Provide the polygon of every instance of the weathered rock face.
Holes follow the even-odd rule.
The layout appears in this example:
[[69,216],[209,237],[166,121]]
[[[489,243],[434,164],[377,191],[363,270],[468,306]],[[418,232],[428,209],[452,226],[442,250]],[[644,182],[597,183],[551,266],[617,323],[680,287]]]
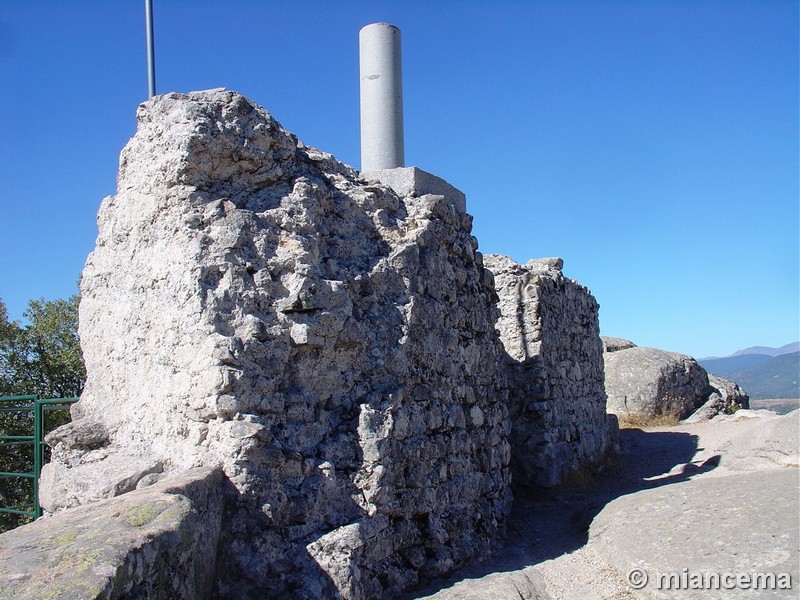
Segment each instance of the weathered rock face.
[[711,389],[711,394],[708,401],[719,405],[720,407],[718,414],[731,414],[742,408],[749,409],[749,395],[736,383],[714,375],[709,372],[708,376]]
[[712,374],[708,374],[710,393],[706,402],[695,411],[690,417],[684,420],[693,422],[708,420],[718,415],[732,414],[741,409],[749,409],[749,395],[737,384]]
[[203,600],[210,597],[213,588],[217,546],[222,518],[223,476],[220,469],[197,468],[144,489],[93,504],[62,511],[52,518],[42,519],[0,535],[0,597],[18,600],[40,600],[44,598],[75,598],[105,600],[140,598],[159,598]]
[[493,289],[470,229],[472,221],[439,196],[401,197],[387,187],[364,184],[353,170],[321,152],[302,145],[262,109],[234,92],[216,90],[156,97],[139,108],[139,129],[121,155],[117,195],[104,200],[99,213],[99,235],[81,280],[80,332],[88,376],[84,393],[73,413],[79,432],[55,441],[54,460],[45,470],[45,509],[52,510],[108,496],[194,466],[220,465],[237,490],[228,500],[220,551],[219,597],[385,597],[488,553],[502,531],[509,506],[509,422],[503,392],[502,347],[494,331]]
[[509,411],[512,421],[512,464],[515,484],[554,485],[564,480],[574,469],[599,463],[614,443],[617,430],[616,419],[606,414],[606,398],[604,388],[602,344],[599,335],[598,304],[587,288],[563,276],[561,259],[539,259],[520,265],[505,256],[487,255],[484,262],[494,276],[501,314],[496,326],[507,353],[509,392]]
[[614,352],[631,348],[636,347],[636,344],[629,340],[622,338],[605,336],[601,336],[601,339],[603,347],[603,352]]
[[730,414],[742,408],[749,408],[749,395],[735,383],[710,374],[692,357],[651,348],[639,348],[633,342],[621,338],[603,337],[604,358],[609,411],[621,416],[630,416],[642,419],[669,416],[690,421],[708,420],[720,414]]
[[604,353],[605,375],[605,387],[608,398],[608,411],[620,416],[632,416],[647,419],[663,416],[670,416],[680,419],[686,418],[707,400],[710,392],[708,374],[691,356],[651,348],[631,347]]

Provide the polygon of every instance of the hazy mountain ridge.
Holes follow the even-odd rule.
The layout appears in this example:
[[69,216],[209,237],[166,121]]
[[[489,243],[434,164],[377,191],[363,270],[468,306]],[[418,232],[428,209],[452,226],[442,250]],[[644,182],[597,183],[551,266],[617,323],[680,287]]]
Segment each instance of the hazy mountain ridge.
[[756,346],[737,351],[729,356],[754,355],[765,355],[773,357],[793,353],[800,351],[800,342],[793,342],[777,348],[762,346]]
[[[773,356],[762,354],[735,354],[725,358],[705,359],[698,361],[708,371],[714,374],[737,383],[746,390],[752,399],[781,398],[800,398],[800,351],[796,351]],[[792,346],[788,345],[783,348]]]
[[784,354],[788,354],[800,351],[800,341],[796,341],[784,345],[780,347],[758,346],[754,346],[735,351],[731,354],[722,357],[714,356],[710,356],[698,359],[698,361],[718,361],[746,355],[772,357],[778,356]]
[[762,354],[746,354],[742,355],[734,355],[727,357],[698,359],[698,362],[708,371],[720,377],[730,379],[734,374],[770,361],[773,357]]

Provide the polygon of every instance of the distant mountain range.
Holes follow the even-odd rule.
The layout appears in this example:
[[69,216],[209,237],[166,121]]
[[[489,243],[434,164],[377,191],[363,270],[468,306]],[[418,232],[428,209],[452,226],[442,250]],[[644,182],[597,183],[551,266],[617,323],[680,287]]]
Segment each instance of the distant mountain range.
[[800,342],[795,342],[778,348],[755,346],[738,351],[727,357],[698,359],[698,361],[708,372],[737,383],[746,390],[752,399],[781,398],[800,398]]
[[800,342],[793,342],[778,348],[767,347],[763,346],[757,346],[751,347],[735,352],[730,356],[753,355],[763,355],[775,357],[776,356],[793,353],[800,351]]

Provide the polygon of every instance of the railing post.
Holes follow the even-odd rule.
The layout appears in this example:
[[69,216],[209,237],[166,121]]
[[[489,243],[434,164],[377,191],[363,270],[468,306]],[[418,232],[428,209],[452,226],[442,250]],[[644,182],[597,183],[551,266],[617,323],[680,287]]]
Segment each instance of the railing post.
[[35,458],[34,471],[35,475],[34,484],[34,510],[38,519],[42,513],[38,495],[39,485],[39,480],[44,462],[44,457],[45,445],[44,439],[46,428],[45,416],[47,411],[62,410],[69,410],[69,406],[79,400],[76,396],[71,398],[37,399],[35,403]]
[[[22,395],[20,396],[8,396],[0,397],[0,413],[32,413],[35,421],[35,406],[38,395]],[[30,431],[30,435],[19,435],[3,432],[0,436],[0,448],[6,445],[15,446],[23,446],[30,445],[35,463],[36,447],[35,426],[34,431]],[[4,463],[0,468],[0,478],[27,479],[33,479],[32,488],[36,494],[36,472],[33,467],[31,471],[13,472],[6,471]],[[35,504],[32,498],[30,503],[16,507],[0,507],[0,512],[35,517]]]
[[33,415],[32,432],[29,428],[30,435],[11,435],[0,432],[0,449],[5,445],[29,445],[33,452],[31,471],[9,472],[4,469],[5,464],[0,464],[0,478],[17,478],[32,479],[32,489],[33,497],[29,503],[17,507],[9,506],[0,506],[0,513],[11,513],[36,518],[40,517],[42,513],[38,498],[39,486],[39,479],[44,462],[45,454],[45,447],[44,436],[47,429],[46,414],[49,411],[68,410],[70,405],[78,401],[78,397],[70,398],[42,399],[34,395],[0,397],[0,413],[28,413]]
[[39,477],[41,473],[42,463],[43,424],[43,419],[42,406],[38,397],[34,403],[34,459],[33,498],[34,518],[39,518],[41,515],[41,508],[39,504]]

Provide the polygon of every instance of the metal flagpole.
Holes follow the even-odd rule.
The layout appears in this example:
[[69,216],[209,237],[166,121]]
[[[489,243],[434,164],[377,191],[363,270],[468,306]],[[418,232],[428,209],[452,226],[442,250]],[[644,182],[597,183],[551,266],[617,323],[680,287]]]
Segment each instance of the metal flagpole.
[[154,46],[153,23],[152,0],[145,0],[146,31],[147,51],[148,75],[148,97],[151,98],[156,94],[155,77]]

